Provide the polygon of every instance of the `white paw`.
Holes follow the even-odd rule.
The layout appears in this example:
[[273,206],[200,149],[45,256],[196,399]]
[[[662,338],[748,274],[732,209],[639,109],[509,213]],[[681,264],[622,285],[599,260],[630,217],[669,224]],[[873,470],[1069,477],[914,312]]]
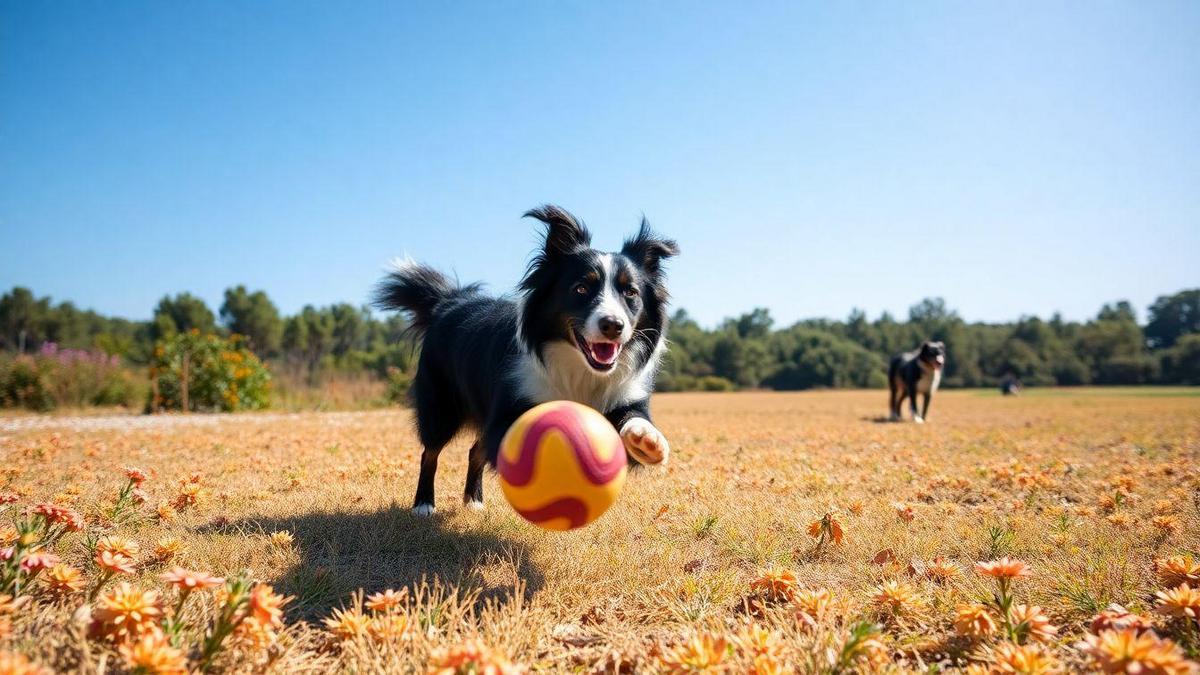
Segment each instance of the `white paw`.
[[918,424],[922,424],[925,422],[924,421],[922,417],[918,415],[914,415],[913,419],[914,423]]
[[485,504],[481,501],[470,500],[465,502],[465,507],[471,510],[476,511],[481,511],[485,510]]
[[435,508],[433,504],[419,504],[413,507],[413,513],[418,516],[423,517],[427,517],[433,515],[435,511]]
[[621,429],[620,434],[627,450],[634,459],[642,464],[666,464],[669,459],[670,448],[666,438],[649,421],[642,418],[635,418],[628,421]]

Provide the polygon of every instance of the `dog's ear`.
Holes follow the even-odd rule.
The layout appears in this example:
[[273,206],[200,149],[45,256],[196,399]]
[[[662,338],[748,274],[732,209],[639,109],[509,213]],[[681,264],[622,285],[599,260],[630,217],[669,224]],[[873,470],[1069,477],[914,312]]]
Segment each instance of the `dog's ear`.
[[654,276],[660,273],[662,260],[679,254],[679,248],[675,241],[660,237],[652,231],[647,220],[643,218],[640,225],[638,234],[624,242],[621,253],[642,266],[641,267]]
[[533,217],[546,224],[547,228],[544,239],[544,255],[568,254],[590,246],[590,234],[585,225],[570,213],[560,207],[553,205],[545,205],[539,208],[533,209],[525,213],[523,217]]

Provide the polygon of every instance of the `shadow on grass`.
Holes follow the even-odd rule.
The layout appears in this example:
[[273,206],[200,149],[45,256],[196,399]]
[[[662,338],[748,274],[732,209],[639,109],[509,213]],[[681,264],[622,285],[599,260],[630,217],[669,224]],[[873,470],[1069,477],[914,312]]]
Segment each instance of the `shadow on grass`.
[[878,424],[898,424],[903,420],[897,420],[885,415],[881,415],[879,416],[870,416],[861,418],[862,420]]
[[200,532],[240,533],[268,533],[285,530],[294,534],[299,561],[289,569],[270,581],[282,592],[295,597],[291,610],[294,615],[309,619],[327,615],[332,608],[349,604],[350,594],[361,587],[368,594],[390,588],[414,588],[424,581],[439,581],[452,588],[481,589],[480,599],[508,597],[521,586],[527,596],[539,590],[545,581],[540,571],[530,563],[524,546],[486,530],[450,527],[445,516],[417,517],[407,508],[396,507],[372,513],[315,512],[286,518],[249,518],[203,526]]

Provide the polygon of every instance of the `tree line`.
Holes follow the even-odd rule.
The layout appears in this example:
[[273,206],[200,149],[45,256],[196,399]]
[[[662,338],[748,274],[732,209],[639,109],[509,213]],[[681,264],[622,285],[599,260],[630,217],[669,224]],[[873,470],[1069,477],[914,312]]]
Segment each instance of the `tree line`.
[[[664,390],[767,388],[780,390],[885,386],[887,359],[928,339],[946,342],[948,356],[943,385],[967,387],[992,386],[1009,373],[1031,386],[1102,384],[1200,384],[1200,288],[1159,297],[1148,309],[1144,325],[1128,301],[1104,305],[1093,319],[1081,322],[1029,316],[1007,323],[966,322],[940,298],[925,299],[911,307],[904,321],[885,313],[872,320],[856,308],[845,320],[811,319],[778,328],[767,309],[759,308],[706,330],[681,309],[675,313],[659,385]],[[108,317],[16,287],[0,298],[0,350],[33,352],[46,342],[72,348],[100,350],[137,366],[151,362],[155,342],[194,329],[201,332],[245,335],[251,349],[266,362],[317,384],[324,374],[369,373],[380,377],[412,371],[417,351],[400,316],[376,316],[368,308],[342,303],[321,307],[307,306],[292,316],[284,316],[265,293],[238,286],[227,289],[216,313],[203,300],[185,292],[161,298],[148,322]]]

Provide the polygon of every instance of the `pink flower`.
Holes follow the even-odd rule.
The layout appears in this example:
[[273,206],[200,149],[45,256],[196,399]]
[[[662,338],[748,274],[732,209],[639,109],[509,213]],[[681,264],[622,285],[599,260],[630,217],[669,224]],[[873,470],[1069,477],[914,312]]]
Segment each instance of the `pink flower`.
[[20,562],[21,568],[28,572],[35,572],[52,567],[60,562],[59,557],[55,554],[39,551],[35,551],[24,554]]

